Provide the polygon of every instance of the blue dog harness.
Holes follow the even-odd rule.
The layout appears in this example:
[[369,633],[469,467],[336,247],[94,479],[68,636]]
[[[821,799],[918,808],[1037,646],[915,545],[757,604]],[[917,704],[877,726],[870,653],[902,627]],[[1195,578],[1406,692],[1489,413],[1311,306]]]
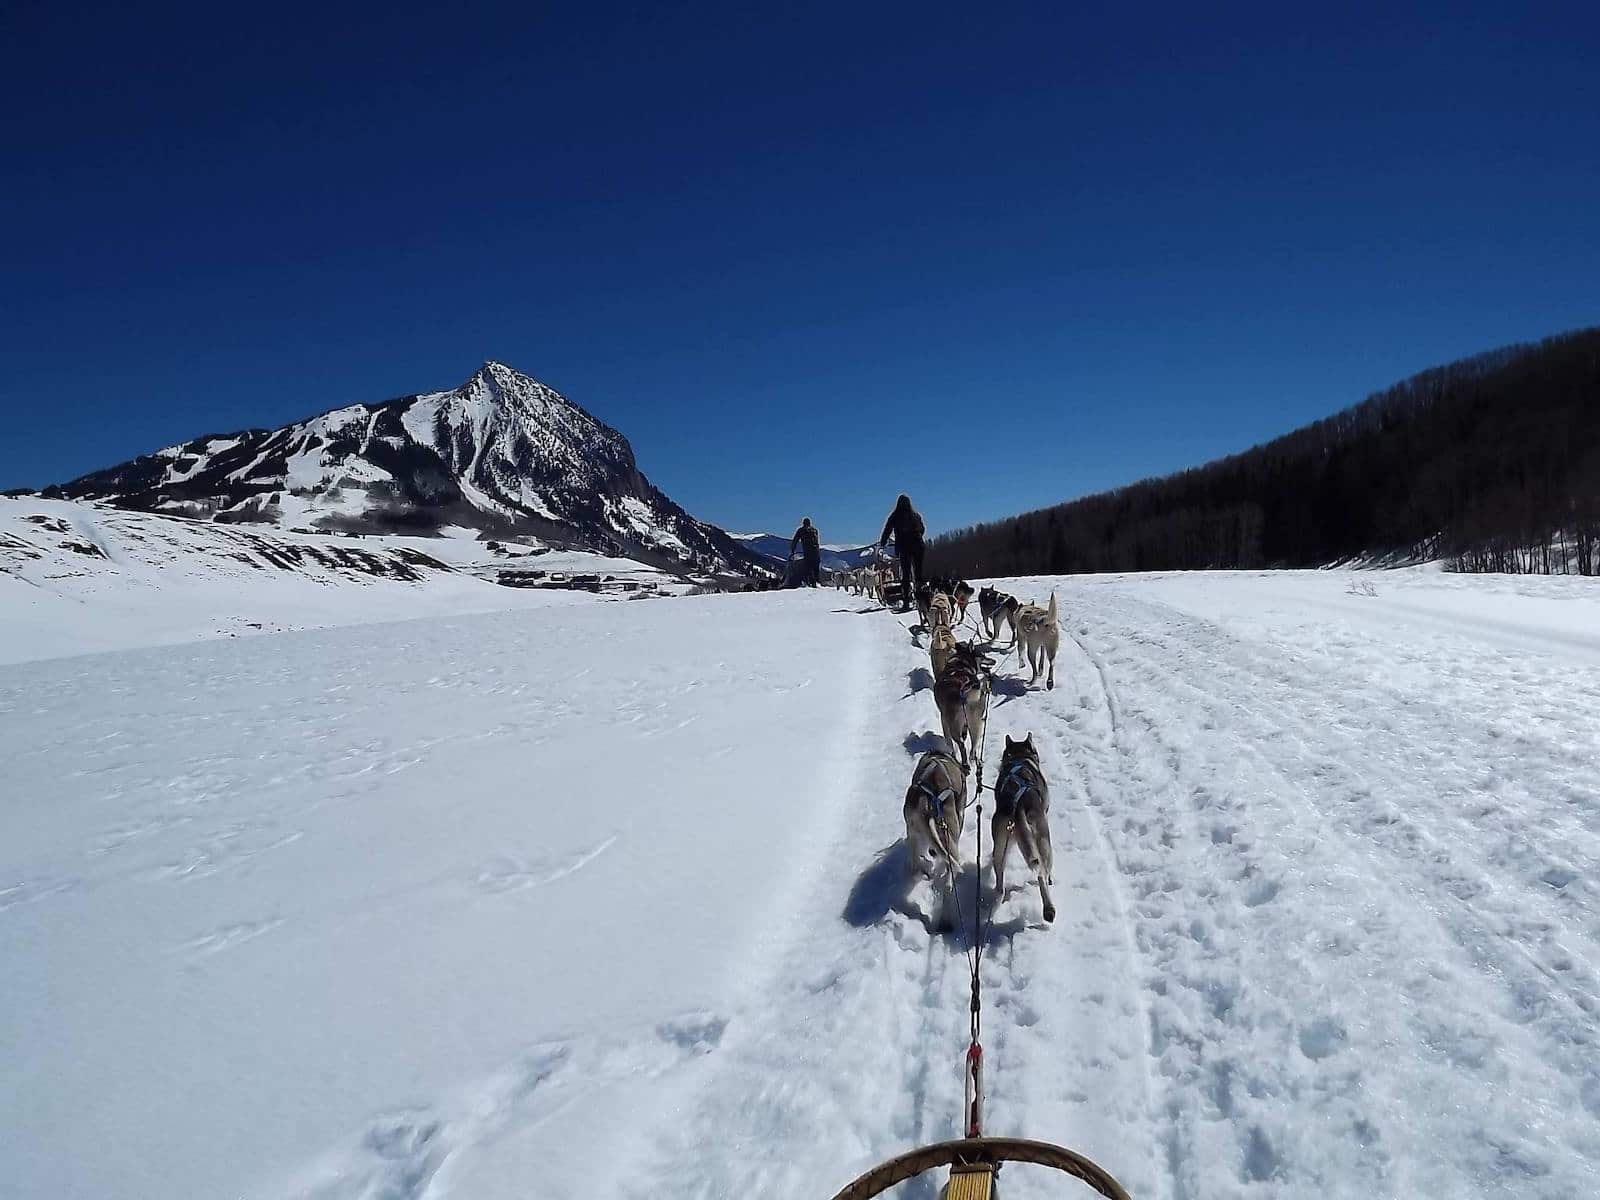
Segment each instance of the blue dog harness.
[[944,755],[929,761],[914,781],[914,786],[931,800],[936,820],[943,821],[945,802],[955,797],[955,791],[952,787],[936,791],[925,782],[926,778],[939,763],[941,757],[959,769],[959,764]]
[[1031,782],[1020,777],[1022,772],[1033,765],[1029,759],[1019,759],[997,780],[996,787],[997,792],[1000,782],[1009,779],[1016,789],[1016,798],[1018,799],[1034,786]]

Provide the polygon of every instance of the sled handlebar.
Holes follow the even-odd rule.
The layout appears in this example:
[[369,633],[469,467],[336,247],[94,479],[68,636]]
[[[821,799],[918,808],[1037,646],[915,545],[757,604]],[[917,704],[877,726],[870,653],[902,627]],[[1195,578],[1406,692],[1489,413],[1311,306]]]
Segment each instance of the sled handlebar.
[[1127,1192],[1113,1176],[1091,1160],[1075,1151],[1043,1142],[1013,1138],[980,1137],[943,1142],[913,1150],[872,1168],[836,1194],[832,1200],[869,1200],[897,1184],[938,1167],[985,1165],[996,1168],[1005,1161],[1028,1162],[1075,1176],[1108,1200],[1131,1200]]

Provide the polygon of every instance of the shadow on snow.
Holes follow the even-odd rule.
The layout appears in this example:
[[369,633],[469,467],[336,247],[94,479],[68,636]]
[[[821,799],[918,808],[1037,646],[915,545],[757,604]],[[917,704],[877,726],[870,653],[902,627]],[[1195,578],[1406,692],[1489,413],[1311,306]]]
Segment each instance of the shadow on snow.
[[[974,912],[987,917],[996,901],[992,888],[983,886],[979,863],[964,862],[956,885],[961,919],[955,928],[947,930],[936,929],[937,913],[927,912],[911,895],[920,886],[927,892],[927,886],[911,877],[906,840],[902,837],[879,851],[857,879],[846,900],[842,915],[847,924],[863,929],[880,923],[893,912],[920,923],[931,937],[940,935],[954,951],[965,952],[975,944],[972,922]],[[982,939],[983,949],[991,951],[1034,923],[1016,913],[1004,921],[986,921]],[[1018,889],[1007,887],[1008,896]]]

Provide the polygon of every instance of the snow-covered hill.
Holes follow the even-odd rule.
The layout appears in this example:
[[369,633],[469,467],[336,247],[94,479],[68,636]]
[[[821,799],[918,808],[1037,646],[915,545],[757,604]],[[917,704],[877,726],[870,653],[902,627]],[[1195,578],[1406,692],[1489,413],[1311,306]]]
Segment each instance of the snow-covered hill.
[[573,594],[495,586],[507,576],[536,584],[586,575],[657,592],[685,590],[683,581],[628,560],[516,544],[482,543],[464,537],[346,536],[300,534],[129,511],[89,502],[0,497],[0,663],[208,638],[573,602]]
[[757,560],[720,530],[689,515],[640,473],[627,439],[557,392],[503,364],[489,362],[457,389],[341,408],[277,430],[249,430],[194,439],[46,490],[46,496],[101,500],[124,507],[237,523],[265,523],[287,529],[425,533],[450,525],[495,535],[530,534],[550,542],[702,573],[741,572]]
[[[0,1080],[0,1161],[17,1196],[475,1197],[813,1197],[829,1195],[873,1160],[956,1132],[967,1021],[964,940],[929,933],[925,891],[906,887],[900,804],[915,754],[934,740],[926,657],[897,616],[826,591],[557,607],[230,640],[0,667]],[[1032,887],[1000,896],[982,953],[990,1131],[1066,1142],[1102,1161],[1140,1198],[1506,1197],[1572,1200],[1600,1195],[1600,637],[1600,598],[1587,580],[1449,576],[1415,571],[1018,580],[1009,586],[1039,601],[1057,588],[1064,630],[1055,691],[1029,690],[1003,660],[988,738],[990,780],[1004,735],[1034,734],[1052,787],[1058,921],[1045,927]],[[1007,1167],[1007,1200],[1081,1194],[1056,1176]]]

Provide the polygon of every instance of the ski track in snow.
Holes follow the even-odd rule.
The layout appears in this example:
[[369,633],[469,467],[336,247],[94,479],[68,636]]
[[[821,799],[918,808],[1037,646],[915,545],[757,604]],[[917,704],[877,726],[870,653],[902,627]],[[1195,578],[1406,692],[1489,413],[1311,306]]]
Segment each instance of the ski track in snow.
[[[926,653],[896,615],[829,593],[574,609],[307,635],[217,647],[35,663],[0,676],[9,769],[75,815],[3,808],[22,851],[0,859],[0,937],[45,1048],[28,1050],[27,1078],[95,1052],[164,1081],[167,1054],[200,1064],[163,1089],[218,1097],[242,1085],[237,1038],[263,1036],[253,1066],[294,1050],[258,1130],[221,1120],[212,1176],[241,1194],[432,1200],[446,1196],[825,1197],[870,1165],[914,1145],[958,1136],[970,935],[932,933],[933,895],[906,882],[901,802],[912,765],[938,728]],[[1509,1196],[1574,1200],[1600,1193],[1599,685],[1574,613],[1525,630],[1513,601],[1486,621],[1454,580],[1370,602],[1343,596],[1344,573],[1301,576],[1001,581],[1026,599],[1058,589],[1063,631],[1055,691],[1024,687],[1014,654],[1001,662],[985,748],[991,782],[1007,735],[1033,734],[1051,784],[1058,920],[1043,924],[1037,888],[1016,856],[981,949],[989,1131],[1059,1141],[1101,1162],[1138,1197]],[[193,1031],[148,1022],[97,1033],[59,1005],[38,1008],[30,965],[48,944],[60,993],[82,1006],[101,977],[133,981],[127,1005],[168,1003],[159,963],[172,963]],[[35,1135],[60,1130],[95,1079],[70,1070],[24,1113]],[[184,1184],[112,1137],[81,1178],[113,1178]],[[1007,1200],[1088,1192],[1038,1169],[1006,1167]],[[120,942],[107,907],[125,896],[158,934],[152,954]],[[982,862],[959,881],[965,913],[990,890],[986,791]],[[242,1145],[278,1175],[240,1177],[226,1152]],[[318,1019],[336,1022],[317,1053],[296,1044]],[[41,1165],[37,1152],[0,1137],[0,1157]],[[940,1181],[927,1176],[892,1194],[933,1200]],[[291,984],[308,966],[330,980],[302,996]],[[961,848],[973,860],[979,819],[970,809]],[[66,1187],[47,1164],[28,1177]]]

